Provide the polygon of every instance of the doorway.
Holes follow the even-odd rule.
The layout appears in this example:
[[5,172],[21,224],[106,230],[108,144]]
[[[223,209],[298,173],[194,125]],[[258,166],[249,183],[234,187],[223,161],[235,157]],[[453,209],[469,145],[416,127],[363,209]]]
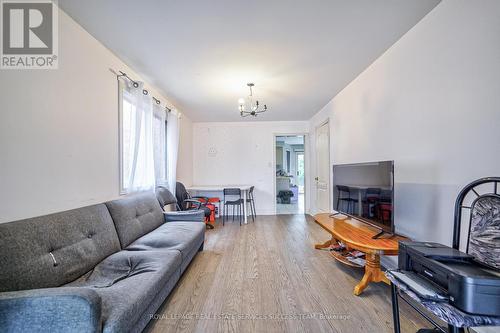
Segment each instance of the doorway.
[[325,213],[330,211],[330,169],[330,150],[329,145],[330,141],[329,134],[329,123],[328,121],[316,128],[316,139],[315,143],[316,151],[316,175],[315,179],[316,185],[316,208],[318,212]]
[[305,135],[277,135],[275,138],[275,166],[276,178],[275,182],[276,204],[276,214],[304,214],[305,210]]

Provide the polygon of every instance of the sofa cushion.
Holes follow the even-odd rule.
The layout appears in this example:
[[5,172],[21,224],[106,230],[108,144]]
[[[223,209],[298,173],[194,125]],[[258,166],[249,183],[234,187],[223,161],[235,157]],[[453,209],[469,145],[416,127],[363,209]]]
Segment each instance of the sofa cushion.
[[155,298],[156,294],[168,283],[173,279],[177,281],[180,276],[181,254],[177,251],[120,251],[110,256],[100,263],[94,269],[77,280],[65,286],[72,287],[90,288],[96,291],[101,298],[102,304],[102,310],[103,332],[126,332],[138,322],[143,312]]
[[159,204],[153,191],[145,191],[132,194],[114,201],[106,202],[108,208],[114,222],[119,239],[123,249],[140,237],[148,233],[164,223],[164,218],[162,209]]
[[107,256],[120,250],[120,246],[113,222],[105,205],[99,204],[44,216],[0,224],[0,291],[9,291],[40,288],[58,287],[76,279],[90,270]]
[[197,250],[204,241],[205,223],[199,222],[170,222],[161,226],[155,230],[138,239],[126,248],[126,250],[134,251],[155,250],[177,250],[181,252],[182,256],[182,260],[186,259],[187,255],[194,250]]

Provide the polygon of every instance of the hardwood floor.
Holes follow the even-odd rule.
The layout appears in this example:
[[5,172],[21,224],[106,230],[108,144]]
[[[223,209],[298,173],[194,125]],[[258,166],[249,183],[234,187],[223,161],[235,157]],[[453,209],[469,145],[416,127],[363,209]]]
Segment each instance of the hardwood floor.
[[[329,239],[329,235],[316,224],[310,216],[298,215],[279,215],[275,216],[259,216],[256,221],[240,227],[236,221],[227,223],[223,228],[219,222],[214,230],[207,230],[204,251],[197,255],[170,296],[157,312],[157,318],[151,321],[145,332],[371,332],[392,332],[392,319],[389,287],[382,283],[370,285],[362,295],[357,297],[352,294],[353,287],[362,276],[362,270],[345,267],[334,260],[327,251],[315,250],[313,244]],[[424,324],[421,319],[400,302],[402,332],[414,332]]]

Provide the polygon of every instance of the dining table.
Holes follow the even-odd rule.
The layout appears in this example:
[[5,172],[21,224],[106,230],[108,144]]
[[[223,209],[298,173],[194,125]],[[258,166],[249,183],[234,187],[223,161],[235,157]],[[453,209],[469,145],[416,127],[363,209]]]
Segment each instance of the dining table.
[[[186,187],[186,189],[192,196],[213,192],[220,193],[220,196],[222,196],[223,190],[226,188],[237,188],[241,190],[243,197],[244,202],[243,209],[244,224],[248,224],[248,217],[247,200],[250,196],[248,194],[252,185],[232,184],[227,185],[194,185]],[[221,198],[221,202],[223,203]]]

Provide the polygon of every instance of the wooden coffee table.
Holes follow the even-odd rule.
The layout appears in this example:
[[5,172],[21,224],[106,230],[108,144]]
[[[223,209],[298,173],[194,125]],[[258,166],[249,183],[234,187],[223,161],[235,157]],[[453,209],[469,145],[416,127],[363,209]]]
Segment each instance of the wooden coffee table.
[[[360,295],[370,282],[383,282],[390,284],[389,280],[385,276],[380,267],[380,255],[398,255],[398,240],[407,240],[407,238],[397,235],[390,237],[384,236],[378,239],[371,238],[377,234],[379,230],[364,223],[351,218],[343,219],[332,217],[327,213],[322,213],[314,216],[315,221],[324,229],[331,234],[332,238],[324,243],[315,245],[316,249],[326,248],[339,241],[342,241],[348,250],[357,250],[365,253],[365,272],[363,278],[354,288],[354,295]],[[334,257],[344,264],[349,264],[349,262],[334,255]]]

